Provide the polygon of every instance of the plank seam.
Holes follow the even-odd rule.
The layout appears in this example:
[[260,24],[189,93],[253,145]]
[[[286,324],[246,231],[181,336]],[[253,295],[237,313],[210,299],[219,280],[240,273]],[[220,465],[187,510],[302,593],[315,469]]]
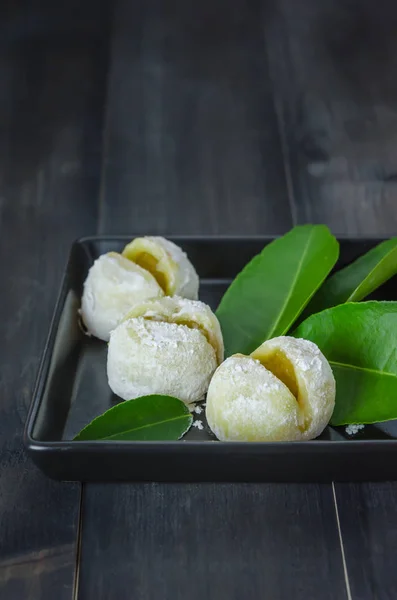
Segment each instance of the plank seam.
[[109,101],[110,90],[111,86],[109,80],[110,79],[113,51],[113,46],[112,41],[113,37],[114,21],[115,18],[113,14],[112,23],[109,28],[109,38],[107,52],[106,86],[105,96],[104,117],[101,140],[102,145],[101,162],[101,169],[98,196],[97,217],[97,226],[96,231],[97,235],[103,233],[102,228],[103,228],[105,204],[106,186],[106,167],[108,155],[109,141]]
[[[277,126],[283,163],[284,172],[290,210],[293,226],[298,225],[298,208],[295,196],[295,190],[289,157],[288,146],[285,123],[283,116],[282,103],[279,98],[275,93],[274,89],[274,85],[272,85],[272,98],[273,106],[276,117]],[[264,35],[264,44],[270,80],[274,83],[272,75],[272,64],[268,40],[265,28]]]
[[345,582],[346,588],[347,600],[352,600],[351,590],[350,585],[345,555],[343,539],[343,535],[342,534],[338,508],[336,494],[335,485],[332,481],[332,486],[334,505],[337,524],[340,546],[342,559]]
[[84,488],[85,484],[81,483],[80,493],[79,512],[79,518],[77,527],[76,546],[76,553],[74,574],[73,591],[72,596],[72,600],[78,600],[79,590],[80,570],[81,554],[82,540],[83,518],[83,510]]
[[292,220],[294,226],[298,224],[297,206],[295,198],[294,186],[292,176],[291,168],[288,151],[288,145],[285,130],[284,120],[282,114],[281,102],[277,100],[273,92],[272,96],[273,98],[273,104],[276,116],[278,133],[279,133],[280,143],[285,177]]

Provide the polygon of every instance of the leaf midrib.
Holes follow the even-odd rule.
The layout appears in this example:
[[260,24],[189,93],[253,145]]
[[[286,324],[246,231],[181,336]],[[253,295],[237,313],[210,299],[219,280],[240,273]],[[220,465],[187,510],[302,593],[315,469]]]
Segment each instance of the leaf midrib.
[[397,378],[396,374],[385,371],[363,367],[357,366],[355,365],[342,363],[330,360],[329,362],[331,366],[335,366],[344,368],[349,369],[353,369],[378,375],[385,376],[394,377],[392,378]]
[[297,281],[302,268],[302,266],[310,245],[314,231],[313,228],[308,238],[303,252],[300,260],[298,264],[298,268],[295,276],[293,280],[289,291],[277,318],[272,328],[267,335],[266,339],[270,339],[273,335],[281,319],[286,307],[291,299],[293,290],[296,286]]
[[[380,267],[393,252],[397,252],[397,248],[396,246],[393,248],[385,255],[382,258],[371,270],[365,277],[357,287],[355,288],[346,301],[346,302],[350,302],[357,301],[356,295],[364,285],[372,274]],[[364,298],[360,296],[360,299]]]
[[121,434],[125,435],[126,434],[137,431],[150,428],[159,425],[191,417],[190,413],[167,419],[162,419],[164,420],[154,422],[144,425],[130,429],[124,430],[110,436],[99,438],[104,440],[111,439]]

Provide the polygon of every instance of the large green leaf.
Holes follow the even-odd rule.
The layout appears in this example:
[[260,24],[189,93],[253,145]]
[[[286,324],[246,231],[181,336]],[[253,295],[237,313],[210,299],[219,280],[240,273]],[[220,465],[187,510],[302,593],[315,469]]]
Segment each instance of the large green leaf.
[[332,308],[311,316],[296,329],[293,336],[310,340],[317,344],[330,363],[336,379],[336,405],[331,421],[333,425],[380,422],[397,418],[397,302],[372,302],[349,303]]
[[304,312],[305,317],[328,308],[347,302],[353,302],[362,300],[390,278],[397,273],[397,238],[392,238],[381,243],[349,265],[332,275],[320,288],[309,303]]
[[216,313],[221,324],[224,340],[226,357],[238,352],[248,354],[266,340],[286,333],[329,273],[337,260],[339,251],[339,244],[325,225],[306,225],[296,227],[282,237],[275,240],[265,247],[261,253],[252,259],[235,279],[223,297]]
[[177,398],[163,395],[150,395],[123,402],[110,409],[87,425],[74,439],[75,441],[94,440],[129,440],[138,441],[177,440],[182,437],[191,426],[193,418],[187,406]]

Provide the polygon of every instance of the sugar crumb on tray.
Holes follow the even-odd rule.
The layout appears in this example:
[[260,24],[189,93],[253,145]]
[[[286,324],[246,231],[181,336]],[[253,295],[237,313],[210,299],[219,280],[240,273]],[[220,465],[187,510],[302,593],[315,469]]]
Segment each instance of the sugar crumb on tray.
[[351,424],[347,426],[346,426],[345,430],[348,435],[352,436],[356,434],[361,430],[364,429],[364,425],[362,424]]

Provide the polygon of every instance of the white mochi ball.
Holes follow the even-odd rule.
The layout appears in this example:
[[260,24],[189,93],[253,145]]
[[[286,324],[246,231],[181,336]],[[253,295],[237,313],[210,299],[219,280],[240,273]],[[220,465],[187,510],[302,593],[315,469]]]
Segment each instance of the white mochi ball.
[[217,366],[216,351],[199,330],[183,325],[138,317],[124,320],[111,334],[108,349],[107,371],[109,386],[115,394],[126,400],[145,395],[156,394],[170,395],[178,398],[188,404],[201,399],[207,391],[211,377]]
[[207,420],[211,429],[221,441],[293,441],[313,439],[321,434],[331,418],[335,403],[335,380],[329,363],[316,345],[306,340],[282,336],[266,342],[250,356],[235,355],[227,359],[216,371],[208,389],[206,409]]
[[147,271],[114,251],[99,257],[94,263],[90,269],[84,285],[81,309],[80,313],[88,332],[96,337],[105,341],[109,340],[110,333],[120,322],[125,315],[135,304],[152,297],[160,297],[165,294],[153,276]]

